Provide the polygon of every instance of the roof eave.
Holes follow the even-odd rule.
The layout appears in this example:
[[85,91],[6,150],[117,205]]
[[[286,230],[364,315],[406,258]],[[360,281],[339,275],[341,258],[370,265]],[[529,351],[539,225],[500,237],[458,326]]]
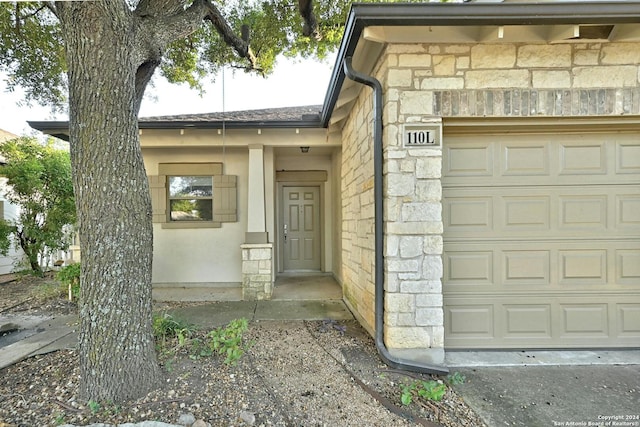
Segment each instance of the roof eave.
[[[319,118],[312,120],[296,120],[289,121],[285,120],[273,121],[223,121],[219,120],[211,121],[192,121],[186,120],[182,121],[164,120],[144,121],[144,118],[138,122],[138,129],[223,129],[306,129],[323,128],[322,123]],[[64,140],[69,140],[68,131],[69,125],[68,121],[28,121],[30,127]]]

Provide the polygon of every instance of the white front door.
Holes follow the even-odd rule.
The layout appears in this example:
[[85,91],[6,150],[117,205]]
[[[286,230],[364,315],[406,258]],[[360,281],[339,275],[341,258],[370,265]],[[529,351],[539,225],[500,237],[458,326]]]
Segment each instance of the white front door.
[[320,190],[318,186],[284,186],[283,191],[283,223],[281,229],[281,241],[284,246],[283,254],[284,258],[283,262],[285,271],[298,271],[302,270],[319,271],[321,267],[320,242],[321,237],[320,216]]

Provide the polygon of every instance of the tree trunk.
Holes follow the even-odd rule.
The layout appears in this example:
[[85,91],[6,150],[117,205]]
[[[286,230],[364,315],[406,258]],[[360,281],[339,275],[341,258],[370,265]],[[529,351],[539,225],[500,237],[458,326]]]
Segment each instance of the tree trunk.
[[151,282],[152,244],[151,200],[138,135],[135,79],[137,67],[133,61],[136,40],[130,14],[123,2],[57,2],[58,10],[66,45],[69,71],[70,141],[74,188],[83,255],[82,267],[79,350],[81,369],[81,396],[87,400],[118,403],[143,396],[159,383],[160,371],[156,358],[151,319],[152,315]]
[[44,274],[43,271],[38,261],[39,248],[35,247],[25,235],[23,231],[18,231],[17,234],[18,240],[20,247],[23,251],[27,258],[30,267],[33,273],[41,278]]

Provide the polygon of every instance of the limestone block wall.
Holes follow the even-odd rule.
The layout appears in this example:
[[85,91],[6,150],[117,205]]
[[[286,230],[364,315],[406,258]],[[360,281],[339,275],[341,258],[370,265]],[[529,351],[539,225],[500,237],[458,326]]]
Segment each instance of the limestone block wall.
[[640,114],[640,43],[620,43],[569,44],[519,44],[391,45],[384,60],[387,67],[386,81],[390,97],[395,96],[399,102],[396,108],[389,111],[391,122],[395,118],[402,122],[413,120],[425,114],[447,117],[464,116],[575,116]]
[[364,88],[342,130],[341,181],[341,257],[342,283],[345,300],[359,320],[369,332],[373,334],[375,321],[374,304],[374,217],[373,156],[372,98],[370,89]]

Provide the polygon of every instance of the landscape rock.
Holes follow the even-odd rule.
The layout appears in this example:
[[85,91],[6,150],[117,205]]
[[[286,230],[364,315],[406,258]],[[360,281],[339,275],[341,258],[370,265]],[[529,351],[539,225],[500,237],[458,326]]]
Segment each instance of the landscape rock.
[[254,414],[250,412],[246,411],[241,411],[240,414],[240,418],[247,424],[251,426],[255,425],[256,419],[256,418]]
[[179,417],[177,422],[180,426],[184,426],[188,427],[195,423],[196,419],[194,415],[190,413],[181,413]]

